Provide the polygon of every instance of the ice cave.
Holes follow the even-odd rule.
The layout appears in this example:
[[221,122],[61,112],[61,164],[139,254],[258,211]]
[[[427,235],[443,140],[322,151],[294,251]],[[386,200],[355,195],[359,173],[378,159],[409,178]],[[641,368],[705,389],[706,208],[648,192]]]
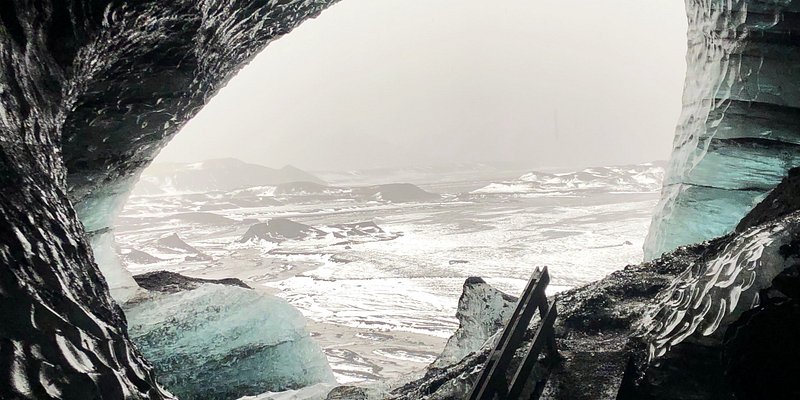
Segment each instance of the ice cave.
[[[7,0],[0,4],[0,267],[0,399],[254,399],[281,391],[288,398],[367,399],[466,399],[517,300],[476,277],[465,280],[458,304],[457,326],[441,354],[402,354],[432,363],[422,375],[377,391],[340,383],[301,313],[286,299],[255,291],[242,281],[225,276],[200,279],[168,271],[134,275],[123,267],[123,258],[143,263],[164,261],[161,254],[133,249],[120,253],[113,226],[140,175],[167,143],[238,71],[269,44],[330,7],[336,0],[180,0],[168,1],[48,0]],[[800,0],[686,0],[688,47],[683,106],[658,204],[643,247],[645,260],[548,297],[560,310],[552,331],[560,355],[540,395],[549,399],[800,399],[797,383],[800,325],[799,242],[800,129]],[[367,221],[343,221],[321,225],[276,218],[266,221],[222,217],[199,209],[174,217],[186,221],[228,227],[238,235],[225,244],[232,250],[275,255],[283,243],[299,239],[328,240],[342,247],[404,239],[403,234]],[[297,170],[283,170],[294,178],[270,188],[270,194],[336,196],[352,202],[399,203],[438,199],[436,193],[397,184],[376,184],[350,189],[328,187]],[[214,255],[174,233],[152,240],[152,247],[197,263],[212,260]],[[649,165],[640,171],[588,170],[583,174],[608,176],[616,191],[636,191],[650,182],[625,178],[623,173],[652,174]],[[527,175],[517,181],[474,192],[477,197],[522,186],[540,189],[564,176]],[[221,203],[268,202],[262,192],[231,190],[214,198]],[[533,347],[538,321],[525,332],[525,348]],[[323,300],[332,302],[359,289],[355,284]],[[449,259],[448,267],[470,269],[470,259]],[[391,295],[404,282],[388,280],[380,290]],[[435,318],[418,318],[414,327],[429,326]],[[305,279],[285,283],[311,291]],[[227,160],[222,168],[250,168]],[[335,354],[353,358],[344,347]],[[194,179],[189,169],[184,182]]]

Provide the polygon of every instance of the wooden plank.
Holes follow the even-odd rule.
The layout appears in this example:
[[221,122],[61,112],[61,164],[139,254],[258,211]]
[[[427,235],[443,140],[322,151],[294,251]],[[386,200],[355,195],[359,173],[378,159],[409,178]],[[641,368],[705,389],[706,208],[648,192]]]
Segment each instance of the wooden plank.
[[[557,316],[557,310],[554,302],[547,310],[546,314],[542,319],[541,323],[538,328],[532,344],[526,355],[520,365],[511,383],[507,398],[510,399],[519,399],[524,389],[526,384],[529,380],[536,363],[538,362],[539,355],[545,346],[550,347],[550,338],[554,336],[553,324]],[[556,354],[551,354],[547,356],[552,358]],[[546,379],[537,383],[544,383]],[[539,394],[533,399],[538,399]]]
[[516,350],[520,345],[525,331],[530,323],[534,313],[538,307],[536,302],[540,297],[544,297],[544,290],[549,282],[549,276],[546,267],[533,273],[528,283],[509,322],[504,329],[500,340],[495,348],[488,357],[482,370],[468,397],[471,400],[492,400],[495,394],[499,394],[501,398],[505,398],[508,388],[506,381],[506,372]]

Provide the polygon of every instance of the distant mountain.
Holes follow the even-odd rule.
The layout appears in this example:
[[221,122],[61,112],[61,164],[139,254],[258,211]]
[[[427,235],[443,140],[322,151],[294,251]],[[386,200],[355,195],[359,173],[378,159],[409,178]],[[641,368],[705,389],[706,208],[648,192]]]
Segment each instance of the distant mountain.
[[275,169],[255,164],[248,163],[232,158],[206,160],[198,163],[164,163],[154,164],[144,172],[136,189],[136,194],[157,194],[165,192],[204,192],[218,190],[224,191],[259,186],[278,185],[293,182],[310,182],[324,186],[325,182],[313,175],[292,166],[286,166],[280,169]]
[[516,180],[490,184],[471,193],[486,194],[544,193],[583,190],[601,190],[615,192],[655,192],[661,189],[665,169],[663,163],[646,163],[626,166],[594,167],[575,172],[557,173],[534,172],[526,174]]
[[135,249],[131,249],[127,254],[123,254],[123,258],[129,263],[138,264],[151,264],[160,262],[165,261],[157,257],[153,256],[148,253]]
[[182,240],[175,232],[169,235],[163,236],[155,241],[155,245],[159,250],[175,254],[186,254],[185,260],[189,261],[206,261],[211,260],[210,256],[204,253]]
[[357,197],[364,199],[397,203],[408,202],[419,202],[435,200],[441,197],[436,194],[428,192],[415,185],[407,183],[394,183],[379,185],[353,188],[353,194]]
[[324,237],[326,233],[313,227],[284,218],[273,218],[264,223],[257,223],[251,226],[243,236],[238,241],[243,243],[255,240],[264,240],[275,243],[279,243],[288,240],[300,240],[310,238],[319,238]]
[[274,195],[291,195],[314,194],[320,194],[328,192],[335,189],[325,185],[313,182],[297,181],[293,182],[276,185]]

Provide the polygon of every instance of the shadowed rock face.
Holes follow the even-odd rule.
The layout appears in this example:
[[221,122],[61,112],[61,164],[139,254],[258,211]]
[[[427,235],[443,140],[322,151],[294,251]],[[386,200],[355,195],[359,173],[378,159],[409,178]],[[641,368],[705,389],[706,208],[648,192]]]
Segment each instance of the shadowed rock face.
[[117,398],[166,398],[171,396],[157,386],[149,365],[129,342],[124,315],[109,296],[107,284],[96,266],[79,215],[90,232],[110,227],[115,209],[120,207],[136,175],[143,169],[176,131],[245,63],[271,41],[322,10],[335,0],[289,1],[189,0],[163,1],[45,0],[11,0],[0,3],[0,185],[0,313],[5,321],[0,328],[0,398],[74,399]]

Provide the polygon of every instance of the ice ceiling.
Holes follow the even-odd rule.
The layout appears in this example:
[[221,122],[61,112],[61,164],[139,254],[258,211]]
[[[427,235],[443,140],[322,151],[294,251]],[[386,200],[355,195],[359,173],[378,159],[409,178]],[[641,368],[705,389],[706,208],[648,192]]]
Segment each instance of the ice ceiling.
[[[0,398],[110,398],[166,398],[170,395],[158,387],[148,363],[130,343],[124,316],[109,295],[108,286],[95,264],[88,237],[109,232],[112,212],[122,204],[132,181],[174,134],[245,63],[271,41],[322,10],[334,1],[314,0],[247,1],[243,0],[110,1],[100,0],[8,0],[0,5],[0,177],[0,314],[6,319],[0,327]],[[689,54],[684,106],[661,207],[654,220],[646,251],[652,257],[677,245],[705,239],[731,230],[740,217],[797,162],[800,55],[798,48],[800,0],[744,0],[721,2],[687,0],[689,23]]]

